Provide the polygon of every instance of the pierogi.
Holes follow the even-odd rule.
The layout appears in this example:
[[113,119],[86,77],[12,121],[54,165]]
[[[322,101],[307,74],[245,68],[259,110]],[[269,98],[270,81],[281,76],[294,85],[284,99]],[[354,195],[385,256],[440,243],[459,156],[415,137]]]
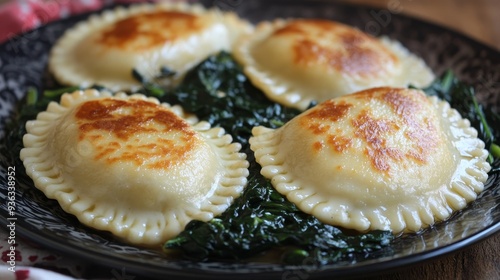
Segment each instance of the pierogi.
[[239,152],[241,145],[232,141],[232,137],[221,128],[211,128],[207,122],[198,122],[196,118],[188,115],[178,106],[170,106],[155,99],[136,94],[131,96],[121,93],[114,95],[104,91],[86,90],[63,95],[60,104],[52,101],[45,112],[38,114],[37,119],[26,123],[27,134],[23,138],[24,146],[20,154],[28,175],[33,179],[35,186],[49,198],[56,199],[65,211],[74,215],[84,224],[97,229],[109,231],[118,237],[130,243],[144,245],[159,245],[180,233],[191,219],[207,221],[222,213],[243,190],[247,182],[248,166],[245,154]]
[[428,97],[419,90],[400,88],[381,87],[375,88],[328,100],[302,113],[279,129],[255,127],[250,142],[257,162],[262,166],[261,173],[270,180],[275,188],[303,211],[315,216],[324,223],[364,232],[371,230],[390,230],[394,232],[416,232],[438,221],[446,220],[454,211],[462,209],[482,191],[490,169],[483,141],[477,138],[477,131],[446,102],[434,97]]
[[263,22],[257,25],[254,32],[244,36],[236,43],[234,50],[235,58],[243,65],[245,73],[255,85],[259,88],[271,99],[282,104],[304,110],[313,101],[320,102],[356,91],[378,86],[387,86],[404,87],[410,84],[417,87],[427,86],[434,78],[433,72],[428,68],[423,60],[412,54],[398,42],[387,38],[377,39],[355,28],[333,21],[321,19],[277,19],[271,22]]
[[253,27],[232,13],[224,13],[215,9],[208,10],[199,5],[191,5],[184,3],[171,3],[166,2],[157,4],[144,4],[132,6],[128,8],[121,7],[95,15],[67,30],[50,51],[49,68],[59,82],[63,84],[86,87],[94,85],[104,86],[112,90],[134,90],[140,87],[141,83],[132,73],[134,69],[146,80],[151,80],[160,74],[160,69],[165,68],[177,74],[172,77],[172,86],[179,82],[186,71],[209,56],[223,50],[230,51],[235,40],[242,34],[250,31]]

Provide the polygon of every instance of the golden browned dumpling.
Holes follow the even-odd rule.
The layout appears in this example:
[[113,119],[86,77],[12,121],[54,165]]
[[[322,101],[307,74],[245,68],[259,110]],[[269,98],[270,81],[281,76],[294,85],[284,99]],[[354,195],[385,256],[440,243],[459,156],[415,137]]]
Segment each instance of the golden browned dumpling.
[[261,127],[254,128],[250,143],[257,161],[262,167],[261,173],[270,180],[275,188],[303,211],[313,215],[323,222],[330,224],[360,231],[380,229],[396,232],[409,231],[414,232],[447,218],[455,211],[462,209],[483,190],[490,166],[486,160],[488,153],[484,148],[484,144],[477,136],[477,131],[446,102],[433,97],[427,97],[419,90],[383,87],[363,91],[326,101],[306,111],[277,130]]
[[312,100],[320,102],[346,94],[376,86],[406,86],[410,84],[419,87],[427,85],[433,80],[434,75],[421,59],[410,53],[400,44],[386,38],[378,40],[354,28],[332,21],[316,19],[301,19],[287,20],[279,19],[272,22],[264,22],[258,25],[254,32],[238,41],[234,49],[235,56],[244,67],[244,71],[255,85],[265,92],[270,99],[283,104],[305,110]]
[[87,90],[63,95],[60,104],[54,102],[34,120],[27,123],[27,133],[24,137],[24,147],[20,155],[29,176],[33,179],[35,186],[52,199],[56,199],[64,210],[74,215],[84,224],[102,230],[106,230],[132,244],[158,245],[181,232],[186,224],[193,219],[207,221],[222,213],[243,190],[248,173],[246,155],[239,152],[241,144],[232,143],[232,137],[219,128],[211,128],[207,122],[197,122],[196,118],[185,115],[179,106],[171,107],[167,104],[159,104],[158,100],[140,95],[129,96],[122,93],[113,96],[109,93]]
[[94,84],[105,86],[113,90],[125,90],[137,88],[141,84],[131,76],[134,68],[148,80],[160,73],[160,68],[165,67],[178,73],[177,80],[181,78],[183,73],[210,55],[223,50],[229,51],[238,36],[250,30],[251,26],[231,13],[223,13],[216,10],[207,10],[201,6],[182,3],[161,3],[136,5],[129,8],[118,8],[90,18],[70,29],[56,42],[50,54],[49,67],[57,80],[64,84],[88,87]]

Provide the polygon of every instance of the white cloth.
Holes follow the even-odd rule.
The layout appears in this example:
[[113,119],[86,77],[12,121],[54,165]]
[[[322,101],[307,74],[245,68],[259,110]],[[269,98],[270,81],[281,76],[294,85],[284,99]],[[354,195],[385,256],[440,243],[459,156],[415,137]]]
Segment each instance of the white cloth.
[[43,269],[31,267],[18,266],[12,267],[9,265],[0,265],[0,279],[3,280],[76,280],[74,278],[51,271]]

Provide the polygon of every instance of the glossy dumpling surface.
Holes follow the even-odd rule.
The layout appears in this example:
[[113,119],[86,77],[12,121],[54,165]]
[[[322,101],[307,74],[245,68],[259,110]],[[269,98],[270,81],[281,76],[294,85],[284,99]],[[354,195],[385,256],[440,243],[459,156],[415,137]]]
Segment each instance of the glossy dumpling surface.
[[397,232],[419,230],[449,217],[453,211],[462,209],[483,190],[490,166],[486,160],[488,153],[473,127],[445,102],[433,97],[426,97],[421,91],[401,88],[376,88],[326,101],[301,114],[277,130],[261,127],[254,128],[250,143],[257,161],[262,167],[261,173],[271,180],[274,187],[302,210],[315,216],[326,223],[360,231],[379,229]]
[[242,191],[246,182],[248,164],[243,153],[239,153],[241,145],[232,142],[232,138],[220,128],[211,128],[207,122],[196,122],[196,118],[185,115],[180,107],[172,107],[141,95],[110,94],[93,90],[86,90],[63,95],[60,104],[54,102],[34,120],[27,123],[27,133],[23,139],[25,147],[20,154],[29,176],[33,179],[35,186],[49,198],[56,199],[65,211],[75,215],[82,223],[95,228],[109,231],[128,242],[136,244],[157,245],[180,233],[188,222],[194,219],[206,221],[223,212]]
[[140,84],[132,75],[133,68],[146,79],[151,79],[160,73],[160,68],[165,67],[177,73],[177,81],[181,78],[183,73],[210,55],[223,50],[229,51],[235,39],[241,34],[250,30],[250,25],[242,21],[234,14],[224,13],[214,10],[207,10],[201,6],[182,3],[165,3],[156,4],[143,4],[126,8],[120,7],[89,18],[69,30],[57,41],[50,54],[49,67],[54,76],[63,84],[89,86],[96,84],[108,87],[113,90],[125,90],[137,88]]
[[256,26],[255,31],[239,40],[235,48],[235,56],[244,66],[245,72],[256,86],[263,90],[272,100],[304,110],[314,100],[320,102],[346,94],[376,86],[404,86],[411,84],[420,87],[429,84],[433,79],[433,74],[423,61],[407,51],[401,44],[386,38],[380,40],[372,37],[352,27],[336,22],[317,19],[301,19],[285,20],[279,19],[272,22],[264,22]]

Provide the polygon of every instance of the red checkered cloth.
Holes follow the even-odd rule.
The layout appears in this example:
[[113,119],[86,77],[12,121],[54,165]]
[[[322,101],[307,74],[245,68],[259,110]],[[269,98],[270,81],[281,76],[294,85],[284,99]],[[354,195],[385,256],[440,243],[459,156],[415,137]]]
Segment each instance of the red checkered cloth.
[[25,32],[54,20],[67,17],[76,14],[96,10],[101,8],[107,5],[123,3],[146,2],[139,0],[17,0],[10,1],[0,6],[0,44],[18,34]]
[[5,229],[0,229],[0,248],[2,263],[0,266],[0,279],[5,280],[67,280],[82,277],[85,269],[83,266],[73,261],[64,258],[58,254],[42,249],[35,245],[31,244],[24,240],[16,240],[16,243],[9,242],[9,237]]

